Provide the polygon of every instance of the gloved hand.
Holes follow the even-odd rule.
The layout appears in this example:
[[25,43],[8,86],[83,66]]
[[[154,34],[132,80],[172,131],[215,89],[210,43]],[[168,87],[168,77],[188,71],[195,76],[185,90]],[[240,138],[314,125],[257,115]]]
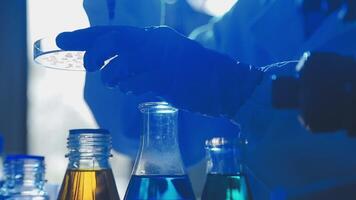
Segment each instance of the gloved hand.
[[[227,56],[205,48],[196,42],[187,38],[168,27],[139,28],[126,26],[101,26],[63,33],[57,36],[57,45],[64,50],[75,50],[86,51],[84,58],[84,64],[87,71],[101,70],[102,80],[108,87],[119,87],[122,91],[133,93],[137,95],[150,92],[179,108],[212,116],[223,116],[233,118],[238,109],[250,95],[262,77],[261,71],[248,65],[242,64],[235,61]],[[108,64],[103,67],[105,61],[112,58]]]
[[300,112],[300,119],[303,123],[303,125],[313,132],[332,132],[342,130],[348,130],[351,135],[356,135],[356,89],[356,63],[354,58],[326,52],[307,52],[300,60],[296,68],[296,72],[298,72],[298,76],[288,77],[281,76],[273,81],[272,102],[274,107],[284,109],[298,109]]

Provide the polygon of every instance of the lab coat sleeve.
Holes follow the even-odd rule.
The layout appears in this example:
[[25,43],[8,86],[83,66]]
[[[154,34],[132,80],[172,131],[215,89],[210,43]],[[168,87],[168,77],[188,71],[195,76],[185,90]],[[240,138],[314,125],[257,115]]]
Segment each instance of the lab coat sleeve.
[[[191,36],[201,42],[207,47],[229,55],[231,57],[242,62],[251,64],[256,67],[261,67],[276,62],[288,60],[298,60],[302,52],[299,51],[303,43],[304,36],[302,19],[294,0],[273,0],[269,1],[249,0],[240,0],[230,11],[230,12],[220,19],[213,22],[200,30],[200,35],[193,32]],[[237,115],[237,122],[242,124],[243,130],[252,134],[259,140],[264,136],[271,125],[275,112],[271,105],[270,99],[271,87],[271,75],[276,74],[278,75],[285,74],[291,75],[294,71],[294,66],[291,64],[282,68],[278,68],[265,74],[263,81],[259,83],[252,95],[240,109]]]
[[[285,193],[286,199],[298,199],[302,196],[309,199],[313,199],[311,193],[315,192],[315,186],[324,181],[322,186],[336,187],[330,183],[338,182],[342,186],[344,177],[350,177],[356,166],[352,154],[355,148],[355,141],[340,134],[326,135],[314,135],[306,131],[299,122],[297,117],[298,111],[282,111],[273,109],[270,102],[271,88],[271,75],[292,75],[295,66],[289,65],[282,68],[278,68],[265,74],[264,78],[248,100],[240,109],[236,117],[236,121],[241,124],[241,133],[247,135],[249,140],[247,164],[270,189],[282,188]],[[303,19],[297,8],[294,0],[280,0],[270,1],[266,8],[258,9],[242,5],[249,5],[248,1],[240,0],[230,12],[221,19],[214,21],[207,28],[201,29],[199,34],[193,32],[192,36],[206,46],[227,54],[243,62],[261,66],[275,62],[287,60],[297,60],[306,50],[320,50],[336,52],[346,55],[355,54],[354,36],[355,24],[343,24],[335,18],[335,22],[328,20],[309,38],[304,37]],[[252,1],[251,6],[259,1]],[[324,190],[326,194],[332,190]]]
[[[264,59],[268,64],[269,60],[267,51],[261,49],[251,33],[251,29],[257,20],[268,10],[269,6],[273,4],[274,1],[251,0],[239,0],[227,14],[220,18],[212,18],[210,23],[197,29],[191,33],[190,38],[194,39],[198,41],[208,48],[216,50],[242,62],[258,66]],[[253,59],[257,53],[260,59],[256,60]]]

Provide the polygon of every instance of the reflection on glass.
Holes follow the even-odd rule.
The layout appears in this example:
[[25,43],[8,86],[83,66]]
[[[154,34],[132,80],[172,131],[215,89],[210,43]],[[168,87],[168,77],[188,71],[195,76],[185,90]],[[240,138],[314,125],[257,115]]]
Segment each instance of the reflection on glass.
[[56,44],[55,37],[50,37],[37,40],[34,44],[34,48],[33,52],[35,62],[36,62],[42,66],[55,69],[65,70],[80,71],[84,71],[83,59],[84,57],[84,51],[64,51],[59,48]]
[[235,138],[231,139],[223,138],[213,138],[213,139],[206,141],[206,146],[208,161],[208,173],[202,196],[202,200],[252,200],[252,195],[249,186],[247,178],[244,173],[243,168],[241,156],[242,156],[241,149],[244,142]]
[[143,134],[141,138],[141,144],[140,151],[137,157],[132,175],[125,197],[126,200],[164,200],[168,199],[173,200],[191,200],[195,199],[191,184],[182,163],[177,137],[177,122],[178,110],[163,102],[156,103],[145,103],[140,105],[140,109],[143,115]]
[[67,155],[69,159],[68,168],[65,175],[58,198],[58,200],[93,200],[97,199],[114,200],[119,200],[119,197],[112,171],[108,160],[111,155],[111,137],[108,131],[101,129],[74,129],[76,130],[71,130],[68,139],[68,148],[69,152]]

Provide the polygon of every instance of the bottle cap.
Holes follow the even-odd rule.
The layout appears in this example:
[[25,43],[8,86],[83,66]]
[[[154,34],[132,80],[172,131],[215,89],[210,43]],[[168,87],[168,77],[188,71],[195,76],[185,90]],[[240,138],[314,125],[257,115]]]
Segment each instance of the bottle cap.
[[110,134],[110,132],[108,130],[104,129],[71,129],[70,131],[69,129],[69,133],[70,135],[81,134]]
[[13,155],[8,155],[6,158],[7,161],[16,160],[27,160],[29,159],[43,161],[44,159],[44,157],[42,156],[33,155],[21,154],[15,154]]

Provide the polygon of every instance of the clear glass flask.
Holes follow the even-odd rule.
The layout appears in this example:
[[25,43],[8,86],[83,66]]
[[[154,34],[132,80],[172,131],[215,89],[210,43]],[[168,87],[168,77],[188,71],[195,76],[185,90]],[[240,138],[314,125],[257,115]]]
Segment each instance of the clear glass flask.
[[164,102],[153,102],[151,103],[145,103],[140,105],[139,108],[143,115],[143,132],[141,138],[140,152],[138,154],[134,167],[131,179],[125,196],[125,200],[191,200],[195,198],[190,182],[182,162],[177,137],[177,122],[178,110],[172,107],[168,104]]
[[4,164],[4,168],[5,180],[3,185],[0,191],[0,199],[3,200],[49,200],[48,196],[44,189],[45,182],[45,168],[44,157],[40,156],[22,155],[10,155],[5,159]]
[[111,157],[111,150],[112,146],[111,141],[111,136],[107,130],[101,129],[75,129],[70,131],[67,144],[68,152],[67,156],[69,160],[68,167],[59,193],[58,200],[119,200],[119,197],[114,178],[109,162],[109,157]]
[[252,196],[247,178],[244,173],[242,161],[242,150],[245,140],[235,139],[221,138],[217,137],[206,141],[207,161],[207,179],[204,188],[201,200],[251,200]]

